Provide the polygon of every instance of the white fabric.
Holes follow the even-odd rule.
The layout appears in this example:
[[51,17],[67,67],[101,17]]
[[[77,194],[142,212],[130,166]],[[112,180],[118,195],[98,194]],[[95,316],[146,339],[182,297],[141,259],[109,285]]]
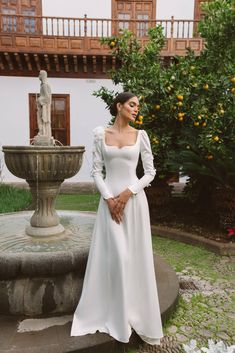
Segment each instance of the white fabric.
[[153,157],[152,153],[149,139],[147,134],[145,130],[140,130],[141,135],[140,144],[140,148],[141,158],[144,170],[144,176],[139,180],[138,180],[133,184],[127,187],[135,194],[137,193],[141,190],[147,186],[149,186],[151,181],[155,178],[156,171],[153,165]]
[[[71,336],[79,336],[98,331],[107,333],[119,341],[128,342],[133,328],[142,339],[151,345],[160,344],[160,339],[163,335],[154,266],[152,249],[149,213],[147,201],[143,188],[149,184],[154,177],[155,173],[150,145],[147,133],[143,130],[139,130],[135,145],[121,147],[105,145],[104,132],[104,127],[95,128],[93,164],[92,174],[102,196],[99,205],[93,232],[91,244],[81,297],[73,318]],[[115,196],[128,187],[136,193],[129,200],[124,211],[123,223],[118,224],[112,220],[105,198]],[[136,168],[140,152],[146,174],[139,180],[136,175]],[[103,166],[105,166],[106,175],[104,180],[102,173]]]

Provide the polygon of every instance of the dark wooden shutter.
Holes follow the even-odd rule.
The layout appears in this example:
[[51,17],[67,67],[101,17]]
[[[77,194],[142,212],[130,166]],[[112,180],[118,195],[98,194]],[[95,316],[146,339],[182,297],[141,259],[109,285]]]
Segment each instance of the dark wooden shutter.
[[[52,97],[51,114],[52,136],[64,145],[70,145],[70,96],[67,94],[53,94]],[[30,140],[38,133],[36,111],[37,113],[36,104],[36,94],[31,93],[29,96],[30,125]]]
[[[118,21],[114,23],[112,30],[112,34],[118,34],[119,29],[128,29],[135,33],[139,37],[146,36],[149,25],[146,21],[151,20],[156,20],[156,0],[131,0],[133,1],[127,0],[112,0],[112,19],[119,19],[123,21]],[[128,22],[128,18],[129,19],[138,21],[136,22]]]

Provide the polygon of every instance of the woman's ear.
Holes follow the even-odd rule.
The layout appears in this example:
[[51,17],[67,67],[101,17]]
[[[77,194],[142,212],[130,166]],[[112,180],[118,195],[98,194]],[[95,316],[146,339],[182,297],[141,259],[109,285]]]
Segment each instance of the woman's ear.
[[117,104],[117,111],[120,112],[122,105],[120,102],[118,103]]

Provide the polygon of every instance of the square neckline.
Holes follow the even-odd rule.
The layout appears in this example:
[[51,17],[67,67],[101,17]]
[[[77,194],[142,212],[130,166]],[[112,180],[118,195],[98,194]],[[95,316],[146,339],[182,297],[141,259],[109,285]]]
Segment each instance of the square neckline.
[[106,147],[111,147],[116,148],[120,150],[123,148],[129,147],[133,147],[136,146],[137,143],[139,139],[140,131],[142,130],[137,130],[137,134],[135,143],[131,145],[124,145],[120,147],[116,145],[110,145],[106,144],[105,139],[105,133],[106,129],[104,128],[103,138],[103,142]]

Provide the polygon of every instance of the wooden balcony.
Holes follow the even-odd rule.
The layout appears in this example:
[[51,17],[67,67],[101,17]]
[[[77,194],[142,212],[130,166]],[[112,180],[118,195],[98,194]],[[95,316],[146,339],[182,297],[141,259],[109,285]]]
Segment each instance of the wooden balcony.
[[158,25],[162,25],[166,39],[165,45],[161,53],[162,57],[168,58],[177,55],[185,55],[187,47],[189,47],[199,54],[203,47],[203,42],[197,32],[198,21],[190,20],[175,20],[173,17],[169,20],[142,21],[128,20],[94,19],[85,17],[83,18],[65,18],[13,15],[0,14],[0,75],[25,76],[37,76],[40,69],[46,69],[51,77],[94,77],[98,78],[105,77],[109,69],[114,68],[118,65],[112,56],[109,48],[100,43],[101,38],[116,35],[123,29],[128,29],[134,32],[143,45],[148,39],[147,30]]

